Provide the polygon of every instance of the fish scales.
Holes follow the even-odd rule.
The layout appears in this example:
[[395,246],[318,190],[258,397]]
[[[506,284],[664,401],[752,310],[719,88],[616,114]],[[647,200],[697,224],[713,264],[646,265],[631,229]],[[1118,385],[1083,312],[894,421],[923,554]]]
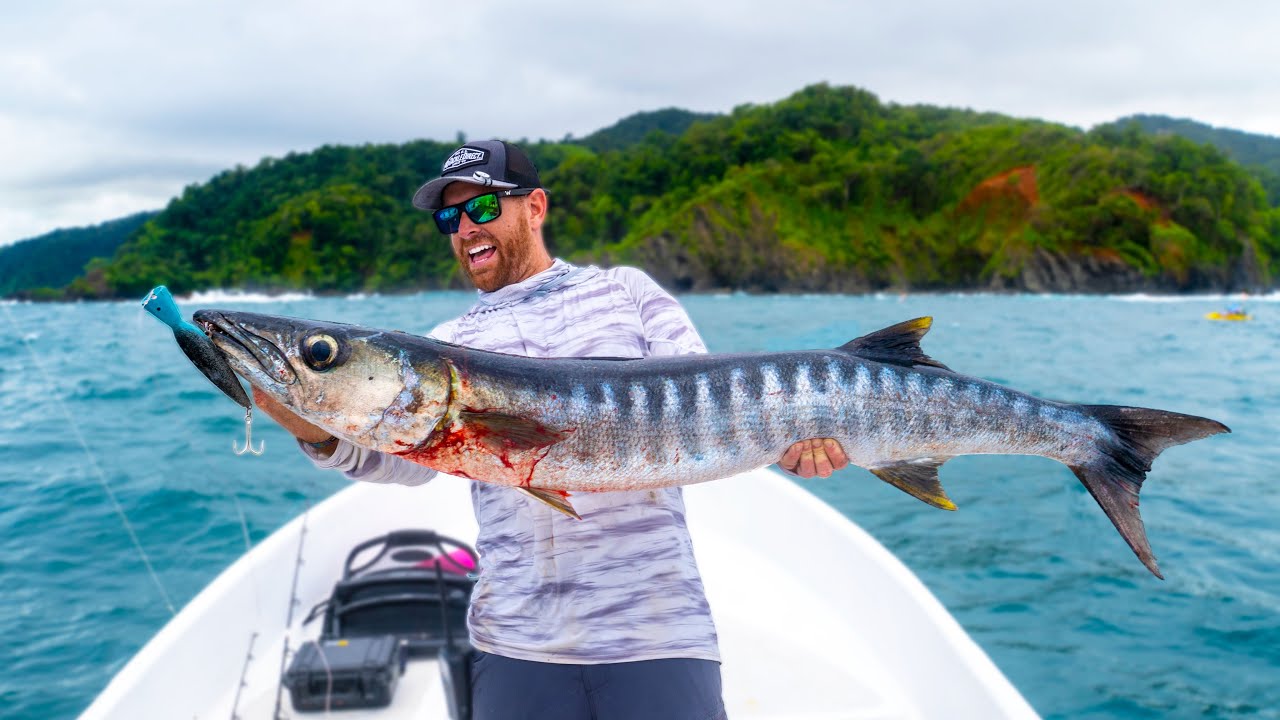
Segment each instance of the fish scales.
[[[794,442],[794,434],[833,430],[840,393],[821,392],[810,382],[795,379],[795,373],[810,373],[814,363],[786,363],[743,356],[718,356],[695,376],[668,373],[667,367],[679,367],[679,362],[634,364],[626,361],[601,361],[565,372],[556,370],[531,378],[508,375],[502,366],[459,365],[465,389],[459,399],[463,405],[532,418],[544,426],[570,429],[568,435],[542,457],[528,482],[541,488],[571,490],[598,486],[602,471],[628,474],[625,489],[650,488],[712,479],[726,463],[745,468],[759,466]],[[773,421],[788,414],[789,397],[810,408],[807,420]],[[743,422],[725,423],[726,416],[737,417]],[[580,427],[591,427],[590,433],[575,432]],[[527,479],[510,478],[511,484],[519,484]],[[613,458],[602,467],[601,458]]]
[[[799,438],[833,436],[852,446],[863,436],[878,437],[881,451],[896,444],[901,433],[868,433],[866,427],[878,427],[887,420],[906,422],[909,409],[901,380],[888,368],[897,400],[887,404],[879,391],[863,403],[878,410],[867,418],[846,412],[855,388],[845,383],[812,383],[813,367],[841,367],[843,377],[858,377],[857,360],[817,350],[804,358],[721,356],[702,364],[702,390],[696,378],[673,379],[661,362],[634,365],[619,360],[606,382],[599,367],[583,367],[579,376],[556,371],[534,386],[526,380],[507,384],[499,373],[480,381],[481,368],[467,367],[469,385],[488,388],[487,395],[463,398],[466,403],[530,417],[547,426],[566,428],[591,427],[591,433],[572,432],[539,462],[530,483],[551,489],[579,490],[599,483],[601,456],[614,458],[604,470],[628,475],[617,480],[627,490],[704,481],[725,471],[725,466],[748,468],[768,463]],[[550,397],[600,398],[611,395],[614,387],[626,388],[616,410],[603,403],[547,402]],[[714,411],[725,406],[714,399],[729,396],[728,412],[697,412],[699,395]],[[730,427],[723,421],[726,415],[740,419]],[[597,458],[595,463],[580,463],[583,458]]]
[[[625,473],[616,489],[641,489],[699,482],[718,476],[726,467],[747,469],[768,463],[798,439],[831,436],[842,442],[854,463],[869,467],[925,455],[947,457],[959,454],[992,453],[1048,454],[1058,460],[1069,461],[1058,438],[1070,432],[1062,420],[1012,409],[1033,407],[1044,402],[979,381],[963,382],[961,395],[950,402],[957,413],[940,417],[935,411],[940,391],[955,387],[954,382],[927,370],[899,368],[820,351],[778,357],[720,356],[706,370],[708,397],[730,396],[731,415],[742,420],[730,429],[714,419],[725,415],[696,412],[697,384],[693,378],[675,379],[659,364],[641,364],[637,373],[620,360],[609,381],[599,380],[599,368],[583,368],[581,375],[553,371],[540,382],[505,383],[500,372],[485,378],[486,369],[471,367],[466,370],[470,385],[489,389],[482,395],[463,397],[464,403],[532,417],[548,427],[592,427],[591,433],[573,433],[541,458],[531,478],[512,478],[512,483],[569,491],[598,488],[602,473]],[[855,378],[854,383],[812,383],[814,366],[833,368],[842,376]],[[604,399],[619,383],[626,389],[616,410],[604,402],[572,402],[572,397]],[[733,447],[735,452],[704,452],[698,438],[719,437],[707,446]],[[612,463],[584,462],[610,456]],[[1083,425],[1083,415],[1067,416]],[[848,407],[862,408],[863,412],[848,413]],[[554,396],[570,402],[547,401]]]
[[828,350],[664,357],[627,360],[518,357],[474,350],[401,333],[249,313],[208,310],[194,316],[237,374],[306,420],[356,445],[400,456],[447,473],[525,489],[563,512],[574,512],[556,493],[648,489],[716,480],[776,462],[791,444],[811,438],[835,438],[853,463],[933,506],[955,509],[939,483],[937,468],[952,456],[971,454],[1030,454],[1064,462],[1086,486],[1143,564],[1159,576],[1138,511],[1137,495],[1154,459],[1166,448],[1230,430],[1213,420],[1148,408],[1058,403],[954,372],[924,354],[918,343],[931,324],[928,318],[910,320]]

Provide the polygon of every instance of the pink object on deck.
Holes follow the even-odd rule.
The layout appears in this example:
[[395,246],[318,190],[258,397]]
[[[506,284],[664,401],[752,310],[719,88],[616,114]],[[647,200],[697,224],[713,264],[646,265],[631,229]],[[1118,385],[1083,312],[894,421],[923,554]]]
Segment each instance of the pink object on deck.
[[462,549],[457,549],[444,556],[440,556],[417,563],[415,567],[428,568],[435,568],[438,564],[444,572],[464,575],[475,570],[476,566],[470,554]]

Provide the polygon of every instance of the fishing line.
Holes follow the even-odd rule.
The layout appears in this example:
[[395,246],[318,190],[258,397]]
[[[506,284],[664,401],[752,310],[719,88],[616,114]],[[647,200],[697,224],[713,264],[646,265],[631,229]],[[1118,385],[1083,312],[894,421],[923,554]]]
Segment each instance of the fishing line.
[[252,548],[249,531],[247,525],[247,519],[237,494],[232,493],[231,496],[239,517],[240,523],[247,554]]
[[[108,483],[104,474],[73,416],[56,392],[50,392],[72,432],[87,457],[94,474],[117,514],[171,615],[177,615],[176,611],[137,535],[123,508]],[[11,326],[21,339],[46,385],[52,391],[57,390],[45,367],[26,336],[22,334],[10,311],[7,303],[0,303]]]

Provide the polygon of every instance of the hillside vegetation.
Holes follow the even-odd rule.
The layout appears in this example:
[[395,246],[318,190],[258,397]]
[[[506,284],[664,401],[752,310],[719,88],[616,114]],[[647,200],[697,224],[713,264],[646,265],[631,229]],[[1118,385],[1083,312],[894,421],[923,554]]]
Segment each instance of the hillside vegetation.
[[1267,192],[1270,205],[1280,204],[1280,137],[1255,134],[1227,128],[1220,128],[1192,120],[1158,115],[1135,115],[1115,121],[1114,125],[1123,126],[1132,123],[1149,133],[1159,135],[1176,135],[1196,142],[1215,146],[1256,175]]
[[57,295],[52,289],[63,287],[81,274],[87,262],[94,258],[110,256],[155,213],[149,212],[137,214],[89,227],[58,230],[4,247],[0,247],[0,296],[23,293],[45,289],[44,295]]
[[[547,237],[557,255],[586,262],[639,264],[677,290],[861,291],[885,288],[1103,291],[1259,288],[1273,285],[1280,255],[1280,212],[1269,204],[1259,179],[1219,150],[1173,135],[1150,135],[1131,123],[1085,131],[1051,123],[937,107],[888,105],[858,88],[815,85],[774,104],[741,106],[725,116],[700,117],[678,111],[660,111],[580,140],[522,143],[539,167],[553,203]],[[97,260],[68,289],[77,297],[134,297],[160,282],[181,293],[208,287],[305,288],[322,292],[385,291],[461,286],[446,240],[408,200],[420,183],[433,176],[456,143],[418,141],[402,145],[330,146],[230,170],[186,190],[138,230],[110,259]]]

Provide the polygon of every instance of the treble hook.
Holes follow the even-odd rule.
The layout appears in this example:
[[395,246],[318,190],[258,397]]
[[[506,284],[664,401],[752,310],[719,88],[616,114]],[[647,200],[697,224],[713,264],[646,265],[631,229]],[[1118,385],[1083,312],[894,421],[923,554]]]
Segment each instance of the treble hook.
[[233,449],[237,455],[242,455],[249,453],[256,455],[261,455],[264,450],[265,441],[260,441],[258,449],[254,450],[252,447],[252,408],[246,408],[245,418],[246,436],[246,443],[244,448],[239,448],[233,438]]

